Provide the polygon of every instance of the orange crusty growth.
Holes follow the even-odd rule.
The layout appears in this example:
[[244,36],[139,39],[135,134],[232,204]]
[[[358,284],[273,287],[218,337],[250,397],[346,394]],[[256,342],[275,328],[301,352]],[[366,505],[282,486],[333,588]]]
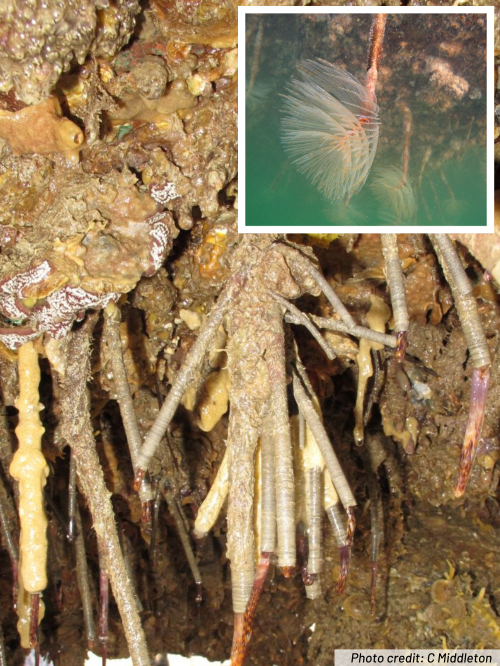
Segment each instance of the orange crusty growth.
[[15,156],[37,153],[43,155],[47,155],[58,152],[64,154],[71,162],[77,162],[79,152],[83,146],[84,140],[84,135],[81,129],[69,119],[63,117],[60,105],[56,97],[50,97],[42,103],[24,108],[14,112],[0,110],[0,137],[8,142]]

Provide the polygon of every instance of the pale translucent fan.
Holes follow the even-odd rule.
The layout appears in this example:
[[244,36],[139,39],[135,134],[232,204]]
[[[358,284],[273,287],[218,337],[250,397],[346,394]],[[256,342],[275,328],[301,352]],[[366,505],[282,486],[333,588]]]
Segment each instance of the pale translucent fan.
[[412,186],[409,180],[399,168],[392,166],[390,167],[377,169],[371,182],[370,187],[375,195],[383,205],[378,214],[389,222],[396,223],[410,222],[415,214],[417,209],[417,205]]
[[285,149],[291,156],[298,169],[308,177],[324,196],[333,202],[345,203],[363,187],[370,170],[376,151],[379,131],[378,108],[376,101],[354,77],[341,68],[322,60],[305,60],[298,67],[304,81],[292,80],[285,98],[285,116],[282,122],[282,139]]

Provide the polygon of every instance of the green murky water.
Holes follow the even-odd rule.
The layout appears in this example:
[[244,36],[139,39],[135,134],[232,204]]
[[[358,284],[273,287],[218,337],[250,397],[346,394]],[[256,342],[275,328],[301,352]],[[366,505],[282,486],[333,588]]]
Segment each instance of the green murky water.
[[[319,57],[347,68],[364,85],[367,44],[372,15],[339,16],[335,15],[270,15],[247,17],[247,25],[255,28],[247,43],[247,88],[252,75],[258,26],[262,21],[262,45],[258,58],[259,67],[246,101],[246,226],[278,225],[283,227],[340,225],[347,226],[400,224],[426,227],[486,225],[485,115],[486,111],[484,52],[480,37],[484,32],[486,19],[478,15],[455,18],[455,24],[442,15],[422,16],[389,15],[377,91],[377,101],[380,107],[380,132],[378,148],[370,174],[362,190],[352,198],[347,208],[327,200],[303,173],[299,172],[282,145],[283,94],[292,77],[297,78],[296,65],[301,59]],[[400,107],[401,101],[411,109],[412,119],[408,176],[418,211],[409,219],[397,219],[390,204],[380,202],[372,189],[379,168],[403,166],[404,120]]]

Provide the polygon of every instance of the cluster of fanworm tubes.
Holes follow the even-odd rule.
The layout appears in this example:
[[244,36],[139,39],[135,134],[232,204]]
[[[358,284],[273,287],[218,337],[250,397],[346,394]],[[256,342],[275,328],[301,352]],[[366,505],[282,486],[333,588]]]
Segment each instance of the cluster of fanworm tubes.
[[[302,287],[313,292],[318,288],[325,294],[338,318],[327,319],[305,315],[289,302],[290,294],[268,290],[268,302],[262,306],[274,313],[274,334],[266,348],[268,380],[273,392],[270,409],[258,412],[261,427],[244,424],[248,415],[230,411],[227,451],[214,484],[199,512],[194,533],[201,538],[212,527],[228,495],[228,554],[231,560],[235,627],[232,657],[233,666],[243,663],[257,604],[272,559],[275,555],[286,577],[296,566],[296,516],[304,515],[308,545],[308,558],[302,569],[308,595],[314,599],[320,592],[319,577],[321,569],[321,516],[324,509],[330,519],[341,556],[339,591],[344,587],[354,527],[354,499],[323,426],[318,402],[294,346],[291,355],[286,348],[282,322],[305,325],[330,357],[331,352],[316,326],[371,340],[395,349],[396,357],[401,363],[404,359],[409,321],[406,305],[404,282],[395,234],[385,234],[382,239],[387,278],[393,310],[395,336],[358,326],[326,280],[310,260],[290,245],[277,243],[262,252],[264,257],[279,250],[292,266],[302,266],[302,275],[313,281],[313,287],[306,278]],[[446,235],[431,235],[431,241],[452,291],[474,366],[469,416],[455,491],[457,497],[463,494],[470,476],[483,420],[491,362],[472,289],[452,242]],[[143,483],[148,465],[174,414],[181,398],[225,316],[231,309],[231,317],[258,293],[253,281],[262,279],[249,273],[248,266],[232,275],[176,379],[156,421],[146,438],[137,461],[137,488]],[[286,388],[288,370],[292,374],[293,393],[299,412],[296,441],[291,431]],[[230,334],[227,350],[229,372],[237,373],[231,362],[239,353],[231,348],[239,342]],[[260,523],[254,527],[253,489],[255,485]],[[293,458],[301,461],[294,481]],[[259,559],[255,566],[255,539],[258,543]],[[241,510],[242,494],[247,497],[247,506]],[[258,275],[264,261],[253,269]],[[295,505],[302,502],[305,508],[303,512]],[[305,497],[296,489],[302,485]]]
[[[314,256],[307,249],[273,236],[244,237],[233,256],[233,272],[215,303],[173,384],[155,422],[142,445],[119,342],[120,311],[113,302],[105,308],[105,339],[110,351],[115,388],[146,521],[150,516],[153,494],[146,472],[181,400],[222,325],[228,334],[226,349],[232,388],[242,396],[231,394],[227,450],[211,490],[199,510],[193,532],[198,539],[209,533],[228,497],[228,554],[231,564],[235,623],[231,666],[242,665],[252,631],[252,623],[270,565],[275,559],[286,577],[297,567],[297,542],[306,541],[300,565],[308,597],[315,598],[321,594],[322,541],[321,528],[323,510],[328,515],[340,553],[339,592],[344,588],[355,524],[354,509],[356,503],[322,423],[320,407],[286,324],[304,325],[331,359],[335,353],[318,329],[328,329],[392,348],[400,362],[404,360],[409,322],[396,234],[382,235],[382,246],[394,320],[394,335],[358,325],[317,267]],[[80,330],[68,332],[65,359],[54,369],[61,391],[62,432],[72,448],[71,473],[88,502],[99,547],[101,570],[101,610],[99,635],[104,661],[106,656],[108,587],[110,583],[119,609],[134,665],[143,666],[150,663],[135,597],[121,552],[112,509],[95,449],[89,410],[87,382],[89,351],[97,314],[89,314]],[[16,430],[19,446],[12,461],[11,474],[19,482],[20,550],[18,555],[5,519],[0,520],[12,558],[22,646],[38,648],[37,629],[44,610],[40,598],[46,584],[46,522],[43,506],[43,491],[48,469],[40,448],[43,429],[40,419],[38,354],[31,340],[19,348],[19,424]],[[455,491],[456,497],[463,495],[472,469],[484,415],[490,369],[490,356],[470,284],[451,239],[445,234],[429,236],[452,292],[474,367],[468,420]],[[95,642],[88,581],[85,585],[85,552],[79,512],[73,495],[68,536],[75,541],[88,641]],[[329,318],[305,314],[290,302],[305,293],[324,294],[336,314]],[[183,544],[197,584],[202,583],[186,533]],[[290,378],[299,417],[289,416],[287,386]],[[374,599],[376,561],[372,565],[372,604]],[[253,383],[246,377],[251,366],[257,381]],[[166,499],[176,513],[172,493]]]

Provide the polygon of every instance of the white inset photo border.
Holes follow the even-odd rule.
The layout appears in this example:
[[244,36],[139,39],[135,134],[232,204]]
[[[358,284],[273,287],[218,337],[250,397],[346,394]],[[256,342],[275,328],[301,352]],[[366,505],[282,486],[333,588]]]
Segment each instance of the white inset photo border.
[[[493,108],[494,86],[494,7],[481,7],[343,7],[239,7],[239,231],[243,233],[350,233],[396,232],[492,233],[494,228],[494,127]],[[371,23],[377,13],[388,14],[376,86],[379,134],[372,169],[362,163],[373,146],[369,131],[376,121],[366,111],[367,70]],[[342,143],[346,147],[342,163],[358,173],[350,179],[342,175],[338,159],[323,159],[323,153]],[[316,135],[331,123],[334,140]],[[456,29],[465,32],[464,43],[452,38],[456,14]],[[337,110],[324,109],[333,88]],[[486,41],[477,38],[486,25]],[[327,168],[336,169],[329,178],[324,176]],[[349,108],[341,118],[338,106]],[[310,101],[320,100],[311,112]],[[322,128],[310,127],[317,119]],[[440,16],[446,15],[446,25],[440,23]],[[334,84],[327,78],[333,73]],[[471,47],[478,51],[471,57]]]

